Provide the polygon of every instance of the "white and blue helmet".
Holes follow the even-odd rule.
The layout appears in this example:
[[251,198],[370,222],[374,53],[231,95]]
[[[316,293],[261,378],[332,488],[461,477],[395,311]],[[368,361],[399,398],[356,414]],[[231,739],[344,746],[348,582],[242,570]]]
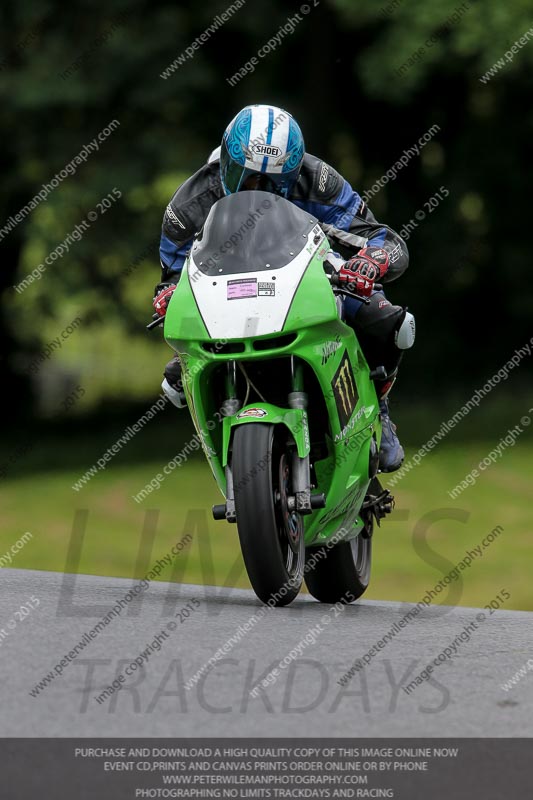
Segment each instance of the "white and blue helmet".
[[[229,124],[223,136],[221,147],[220,164],[221,179],[224,190],[227,195],[249,188],[253,188],[272,192],[287,198],[297,181],[305,152],[304,140],[299,126],[290,113],[278,107],[267,105],[250,105],[240,111]],[[254,176],[254,181],[248,181],[249,176]]]

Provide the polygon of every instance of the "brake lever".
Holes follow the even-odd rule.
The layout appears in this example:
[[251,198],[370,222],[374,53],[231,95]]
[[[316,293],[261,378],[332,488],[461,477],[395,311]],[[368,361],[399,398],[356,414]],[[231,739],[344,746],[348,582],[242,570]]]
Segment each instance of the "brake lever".
[[147,325],[146,326],[146,330],[151,330],[160,325],[164,323],[165,317],[163,316],[164,317],[159,317]]
[[334,294],[339,295],[343,295],[351,298],[361,302],[366,305],[370,304],[370,298],[361,296],[343,289],[337,288],[337,286],[334,290]]

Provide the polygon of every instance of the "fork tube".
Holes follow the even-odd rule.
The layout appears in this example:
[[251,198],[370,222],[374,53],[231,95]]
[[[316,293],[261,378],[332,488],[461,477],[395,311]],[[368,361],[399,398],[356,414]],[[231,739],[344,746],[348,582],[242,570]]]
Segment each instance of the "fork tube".
[[300,361],[296,360],[294,356],[291,356],[291,372],[292,392],[303,392],[303,367]]
[[226,399],[236,399],[236,362],[237,361],[233,360],[227,363],[227,370],[225,383],[226,393]]

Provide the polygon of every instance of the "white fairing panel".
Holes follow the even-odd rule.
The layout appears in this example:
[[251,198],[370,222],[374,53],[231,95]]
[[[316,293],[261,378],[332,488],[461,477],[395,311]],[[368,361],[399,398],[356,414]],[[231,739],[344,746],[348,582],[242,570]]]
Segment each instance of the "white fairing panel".
[[208,276],[197,267],[191,254],[188,260],[188,271],[190,284],[201,315],[211,338],[216,339],[235,339],[281,332],[296,290],[311,259],[325,238],[319,227],[315,226],[308,235],[302,249],[287,266],[279,269]]

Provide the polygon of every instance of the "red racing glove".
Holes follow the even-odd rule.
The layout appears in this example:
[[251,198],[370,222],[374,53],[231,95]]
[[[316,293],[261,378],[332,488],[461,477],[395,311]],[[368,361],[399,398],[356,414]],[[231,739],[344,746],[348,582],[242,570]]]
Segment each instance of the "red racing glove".
[[347,284],[347,288],[357,294],[367,297],[371,295],[373,290],[375,281],[381,278],[387,271],[389,264],[389,257],[385,250],[381,248],[372,246],[361,249],[357,255],[346,262],[341,268],[339,272],[339,281]]
[[167,308],[171,298],[176,288],[177,284],[169,284],[156,287],[156,294],[153,301],[153,306],[156,312],[153,318],[160,317],[164,317],[166,314]]

